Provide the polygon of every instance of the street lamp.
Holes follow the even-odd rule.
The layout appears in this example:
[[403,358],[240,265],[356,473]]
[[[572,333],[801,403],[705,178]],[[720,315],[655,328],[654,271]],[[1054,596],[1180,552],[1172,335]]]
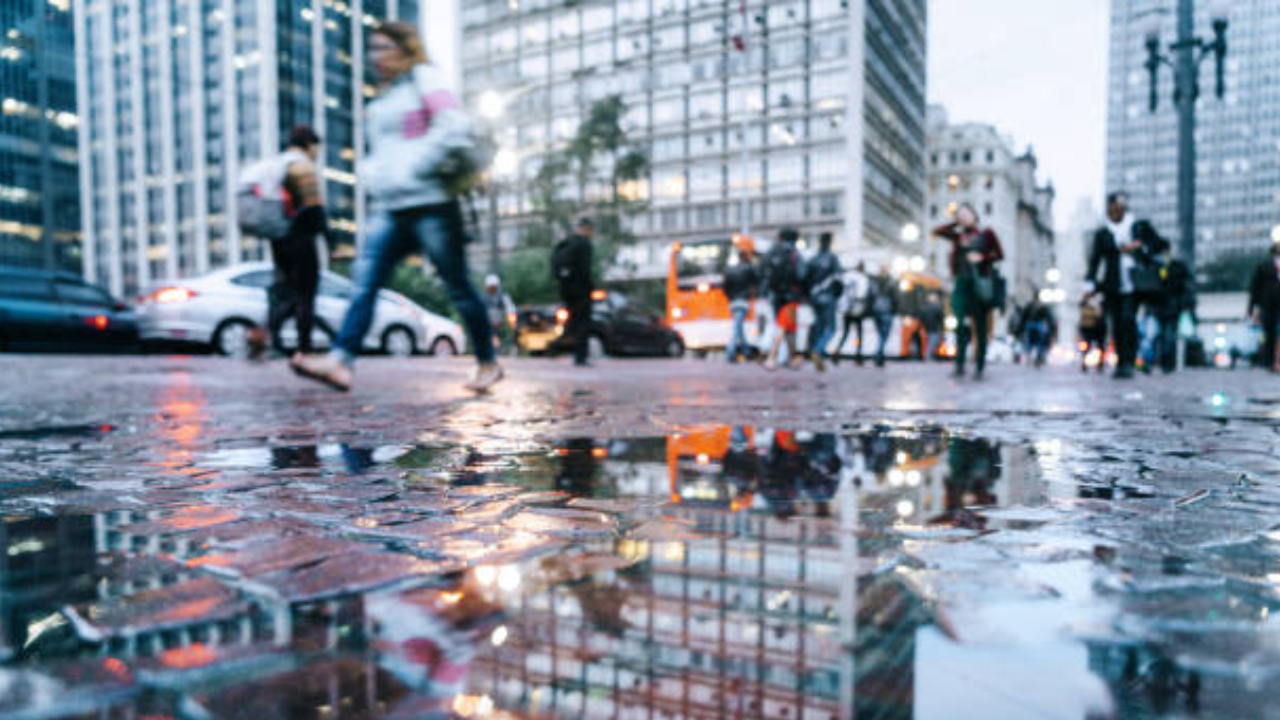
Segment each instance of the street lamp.
[[500,93],[495,90],[490,89],[483,92],[477,100],[477,111],[482,117],[491,122],[500,119],[505,113],[505,101]]
[[1151,18],[1145,41],[1148,57],[1145,64],[1150,80],[1149,109],[1154,114],[1158,105],[1158,80],[1161,65],[1169,65],[1174,71],[1174,87],[1173,100],[1178,110],[1179,125],[1178,174],[1178,197],[1179,253],[1189,269],[1195,271],[1195,204],[1196,188],[1195,105],[1199,96],[1199,71],[1201,63],[1211,55],[1215,58],[1216,73],[1215,94],[1219,100],[1225,96],[1225,77],[1224,62],[1228,47],[1226,39],[1228,5],[1220,0],[1214,3],[1212,24],[1213,40],[1206,40],[1194,34],[1194,0],[1177,0],[1177,40],[1168,47],[1169,55],[1160,50],[1159,17]]
[[900,234],[901,239],[907,243],[913,243],[918,241],[921,237],[921,231],[920,226],[913,222],[909,222],[903,225]]

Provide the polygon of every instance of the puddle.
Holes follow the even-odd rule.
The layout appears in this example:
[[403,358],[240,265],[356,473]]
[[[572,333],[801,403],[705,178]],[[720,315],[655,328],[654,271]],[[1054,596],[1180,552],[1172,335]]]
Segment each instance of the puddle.
[[60,438],[70,438],[103,436],[116,431],[115,426],[108,424],[86,424],[82,425],[54,426],[26,429],[0,430],[0,441],[23,440],[31,441]]
[[[108,495],[87,475],[71,487],[40,487],[8,497],[0,534],[0,717],[164,716],[187,718],[658,717],[846,719],[863,718],[1024,718],[1041,709],[1062,718],[1257,717],[1257,689],[1275,686],[1267,630],[1254,640],[1249,667],[1229,667],[1231,635],[1253,627],[1272,610],[1274,593],[1235,588],[1275,580],[1245,554],[1231,561],[1231,583],[1205,581],[1214,571],[1182,556],[1154,553],[1140,532],[1130,545],[1077,526],[1067,510],[1089,502],[1115,513],[1138,513],[1162,501],[1142,483],[1073,483],[1063,469],[1064,443],[1010,444],[929,428],[884,426],[830,433],[717,425],[685,428],[666,437],[477,443],[476,447],[228,442],[195,450],[169,473],[122,482]],[[1215,507],[1216,494],[1198,503],[1161,505],[1155,513],[1203,513]],[[1217,614],[1219,627],[1196,623]]]

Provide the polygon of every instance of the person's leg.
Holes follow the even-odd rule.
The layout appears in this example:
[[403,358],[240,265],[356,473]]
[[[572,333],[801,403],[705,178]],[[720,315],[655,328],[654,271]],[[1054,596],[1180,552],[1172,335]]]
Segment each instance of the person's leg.
[[1160,362],[1162,370],[1167,373],[1174,372],[1177,368],[1178,340],[1177,328],[1178,324],[1178,316],[1163,317],[1160,322]]
[[867,319],[865,316],[859,316],[855,317],[857,345],[855,357],[857,364],[861,365],[864,360],[865,349],[864,326]]
[[1256,364],[1263,369],[1271,369],[1273,362],[1280,329],[1277,322],[1277,313],[1263,311],[1261,319],[1263,332],[1263,337]]
[[1137,347],[1136,300],[1131,296],[1126,296],[1121,299],[1121,320],[1124,330],[1123,335],[1125,339],[1124,352],[1120,360],[1123,366],[1131,370],[1135,366]]
[[267,328],[273,351],[280,353],[285,352],[281,331],[284,322],[297,312],[296,274],[297,260],[291,236],[271,241],[274,270],[273,283],[267,288],[268,304]]
[[297,350],[305,354],[312,352],[312,334],[315,324],[315,302],[319,279],[319,260],[314,237],[298,238],[294,278],[295,315],[298,338]]
[[973,314],[973,330],[976,337],[975,342],[975,372],[980,375],[984,372],[989,335],[989,320],[990,316],[988,310],[984,307]]
[[841,322],[842,326],[839,340],[834,353],[837,358],[843,353],[847,341],[851,332],[854,319],[851,314],[846,313],[842,315]]
[[332,352],[346,365],[352,365],[361,349],[365,335],[371,325],[379,291],[386,281],[404,251],[403,228],[394,216],[383,212],[371,218],[365,242],[356,261],[352,277],[357,290],[346,313]]
[[885,363],[886,350],[893,323],[893,317],[889,315],[882,315],[876,317],[877,343],[876,363],[877,367],[883,367]]
[[836,316],[836,305],[834,300],[826,303],[824,309],[824,331],[818,347],[818,352],[825,356],[829,356],[834,353],[829,350],[829,346],[835,335],[837,319]]
[[580,365],[587,363],[589,358],[590,325],[592,306],[591,299],[576,301],[567,306],[570,314],[566,329],[572,343],[574,362]]
[[451,203],[415,213],[413,220],[413,232],[419,245],[435,268],[455,309],[461,317],[477,360],[482,366],[494,363],[495,356],[492,331],[483,300],[469,276],[460,212],[456,205]]

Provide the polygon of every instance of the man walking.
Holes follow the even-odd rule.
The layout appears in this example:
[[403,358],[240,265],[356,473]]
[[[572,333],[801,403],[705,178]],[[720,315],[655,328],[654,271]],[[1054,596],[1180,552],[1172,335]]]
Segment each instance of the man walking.
[[856,328],[856,347],[855,360],[857,364],[862,365],[865,346],[863,329],[864,321],[868,318],[870,309],[871,280],[868,276],[864,262],[859,261],[853,270],[846,273],[844,279],[844,289],[839,302],[843,327],[840,339],[837,344],[836,357],[839,356],[845,345],[852,329]]
[[[306,355],[312,351],[312,332],[315,325],[315,301],[319,280],[319,261],[315,237],[322,234],[328,237],[327,221],[314,161],[320,149],[321,140],[311,127],[300,125],[290,131],[287,150],[278,158],[274,168],[263,168],[267,172],[276,173],[286,198],[285,213],[292,216],[287,234],[270,240],[276,279],[268,290],[268,313],[267,324],[272,348],[283,355],[285,351],[281,335],[282,324],[290,317],[294,317],[297,333],[297,353]],[[256,328],[249,337],[251,355],[258,358],[266,349],[266,333]],[[333,331],[322,325],[331,338]]]
[[751,304],[758,292],[759,276],[753,264],[751,252],[744,246],[737,249],[736,263],[730,265],[726,270],[724,280],[724,291],[728,299],[733,324],[731,337],[726,350],[726,356],[729,363],[737,363],[741,354],[747,350],[745,331],[746,319],[749,313]]
[[485,279],[485,290],[484,299],[487,315],[493,332],[496,349],[501,354],[505,354],[512,345],[511,340],[511,330],[516,308],[510,296],[502,290],[500,278],[494,274],[488,274]]
[[886,348],[898,307],[898,301],[895,281],[886,265],[881,265],[876,276],[871,279],[871,293],[869,307],[869,312],[877,331],[877,350],[875,356],[875,367],[884,368],[886,360]]
[[1118,360],[1114,376],[1118,379],[1133,378],[1138,341],[1136,320],[1137,302],[1132,274],[1139,262],[1138,254],[1143,248],[1143,242],[1134,236],[1132,219],[1128,216],[1127,197],[1123,192],[1113,192],[1107,196],[1107,209],[1104,223],[1095,233],[1089,256],[1086,281],[1090,288],[1089,294],[1101,292],[1104,298],[1104,308],[1112,334]]
[[770,294],[770,301],[773,306],[778,333],[774,339],[765,366],[768,370],[776,369],[778,356],[784,341],[788,350],[788,367],[795,369],[804,361],[797,355],[796,340],[799,307],[804,298],[801,258],[796,247],[800,234],[793,228],[784,228],[779,231],[778,238],[766,255],[767,286]]
[[592,278],[593,249],[591,240],[594,229],[593,221],[583,216],[578,222],[573,233],[558,243],[553,251],[552,266],[561,297],[569,316],[566,323],[565,331],[573,348],[574,364],[580,366],[588,366],[589,337],[594,285]]
[[829,232],[823,232],[819,239],[819,252],[807,263],[805,283],[808,288],[811,305],[815,315],[815,322],[810,331],[809,355],[817,370],[823,371],[826,348],[835,335],[837,303],[843,291],[841,276],[842,270],[839,260],[831,250],[833,235]]
[[1263,331],[1263,341],[1259,354],[1259,365],[1274,372],[1280,372],[1280,364],[1276,358],[1278,324],[1280,324],[1280,242],[1276,242],[1271,245],[1270,256],[1257,265],[1251,281],[1249,299],[1248,314],[1254,323],[1260,323]]

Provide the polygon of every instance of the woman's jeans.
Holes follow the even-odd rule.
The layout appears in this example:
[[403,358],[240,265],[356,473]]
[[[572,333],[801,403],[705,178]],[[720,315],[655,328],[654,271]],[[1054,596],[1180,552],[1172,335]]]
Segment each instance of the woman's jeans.
[[486,364],[494,360],[494,343],[484,302],[470,280],[465,250],[463,220],[456,202],[372,215],[367,237],[356,262],[353,279],[357,289],[346,314],[335,347],[335,352],[346,365],[353,364],[373,319],[379,291],[386,283],[393,269],[407,255],[420,251],[431,261],[444,285],[448,296],[461,318],[478,361]]
[[826,349],[837,331],[836,322],[836,299],[828,295],[821,295],[811,300],[811,305],[815,315],[815,322],[810,331],[810,354],[819,356],[826,355]]
[[726,352],[726,356],[730,362],[736,361],[739,354],[747,351],[747,344],[745,334],[745,325],[750,306],[748,301],[736,300],[730,303],[730,308],[732,319],[732,334]]
[[952,309],[958,321],[957,334],[956,371],[962,373],[966,361],[968,348],[971,341],[975,343],[975,368],[980,374],[985,368],[988,334],[988,316],[989,308],[978,298],[975,281],[971,278],[963,277],[957,279],[952,296]]

